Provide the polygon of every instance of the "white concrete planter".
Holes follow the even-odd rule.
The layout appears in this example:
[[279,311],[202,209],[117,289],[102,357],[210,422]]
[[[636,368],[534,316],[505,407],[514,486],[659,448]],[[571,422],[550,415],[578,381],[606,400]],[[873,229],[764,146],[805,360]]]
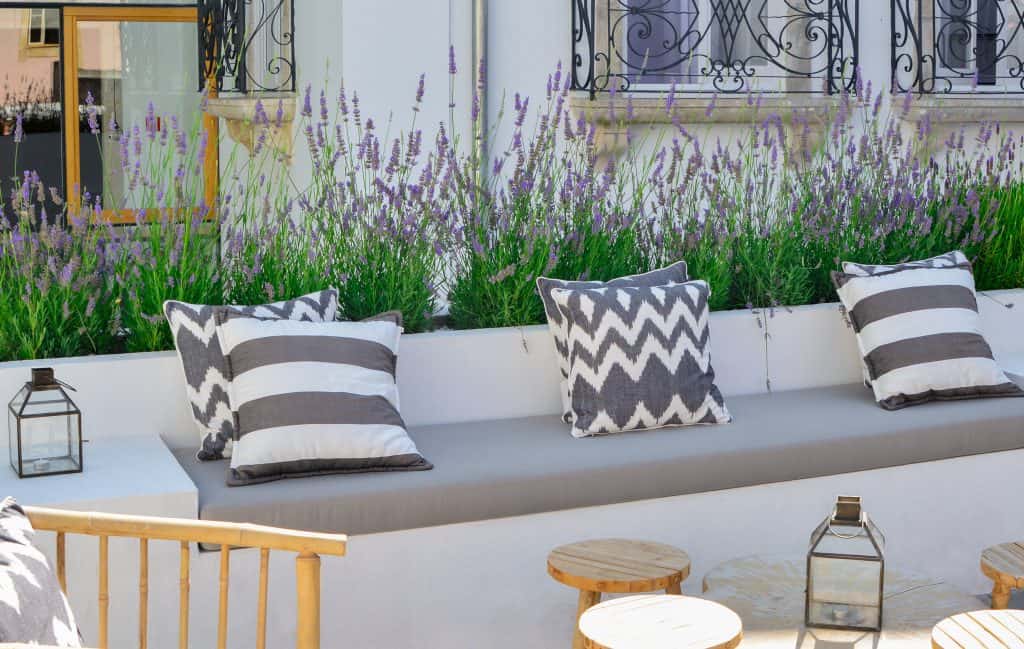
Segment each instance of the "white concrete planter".
[[[554,353],[546,325],[528,327],[436,332],[403,336],[398,369],[403,414],[410,426],[557,413],[560,407]],[[770,310],[739,310],[712,313],[711,346],[718,383],[726,396],[773,391],[780,391],[857,382],[860,378],[860,367],[853,334],[844,321],[836,303]],[[181,369],[175,351],[24,361],[0,364],[0,399],[6,400],[27,380],[31,366],[54,366],[57,376],[78,388],[75,398],[82,410],[85,436],[93,438],[159,434],[173,447],[196,446],[198,437],[187,405]],[[999,361],[1011,371],[1024,372],[1024,289],[990,292],[978,297],[986,334]]]
[[[860,495],[888,538],[887,561],[980,594],[987,586],[976,566],[983,546],[1024,536],[1017,482],[1024,449],[731,490],[353,537],[348,557],[323,561],[323,634],[325,645],[379,649],[568,646],[577,595],[549,578],[543,569],[546,552],[556,545],[584,538],[625,535],[670,543],[688,550],[695,569],[683,590],[698,595],[701,576],[718,562],[750,553],[803,553],[809,532],[840,492]],[[0,396],[14,393],[32,366],[53,365],[59,376],[78,387],[87,435],[98,441],[86,450],[86,474],[27,481],[0,475],[0,489],[35,504],[152,515],[195,517],[198,496],[189,479],[153,437],[161,434],[170,446],[195,447],[199,440],[185,403],[181,372],[175,352],[15,362],[0,365]],[[546,326],[407,335],[402,342],[399,378],[403,413],[412,425],[554,413],[560,408],[553,351]],[[726,395],[785,390],[860,381],[860,368],[854,340],[835,303],[763,312],[735,311],[712,314],[712,350],[719,383]],[[983,326],[998,358],[1008,369],[1024,370],[1024,290],[1010,290],[979,297]],[[151,617],[151,647],[176,647],[177,545],[154,543],[150,556],[151,610],[176,613]],[[232,552],[230,647],[253,647],[255,599],[258,552]],[[115,538],[111,547],[118,558],[110,574],[114,605],[113,647],[134,642],[137,546]],[[211,646],[216,631],[218,553],[192,554],[192,646]],[[96,638],[95,539],[69,540],[69,592],[87,640]],[[294,609],[293,566],[288,555],[273,556],[269,647],[291,646]]]

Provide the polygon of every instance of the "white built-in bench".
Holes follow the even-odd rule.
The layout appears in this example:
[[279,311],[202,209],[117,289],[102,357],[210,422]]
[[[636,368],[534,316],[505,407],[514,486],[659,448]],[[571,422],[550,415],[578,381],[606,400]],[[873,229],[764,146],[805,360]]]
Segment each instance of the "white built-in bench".
[[291,528],[366,534],[668,497],[875,469],[1024,447],[1024,398],[929,404],[892,413],[878,408],[863,385],[855,384],[735,397],[727,402],[735,421],[729,425],[674,428],[584,439],[572,439],[560,418],[553,415],[415,427],[412,431],[422,453],[436,465],[433,471],[342,475],[266,483],[242,488],[225,486],[225,462],[197,462],[192,448],[175,454],[198,487],[200,516],[205,519],[259,523]]
[[[724,559],[747,553],[801,552],[811,530],[840,492],[858,493],[889,539],[887,560],[983,592],[987,585],[977,568],[977,555],[984,546],[1024,536],[1024,503],[1019,496],[1024,450],[1024,398],[929,404],[893,413],[880,410],[862,385],[855,341],[834,304],[761,312],[739,311],[713,314],[711,348],[718,381],[736,421],[726,426],[672,429],[575,440],[557,417],[560,406],[552,346],[545,326],[404,336],[398,365],[402,411],[422,452],[436,465],[433,471],[320,477],[229,489],[223,485],[224,463],[198,464],[192,458],[198,436],[189,415],[178,359],[173,352],[52,361],[58,376],[77,387],[86,433],[106,459],[91,463],[86,447],[86,473],[58,484],[103,484],[103,504],[145,503],[146,513],[179,515],[197,499],[197,516],[353,533],[348,558],[324,565],[324,636],[348,647],[479,647],[552,647],[567,646],[576,595],[546,577],[543,557],[555,545],[595,536],[636,536],[683,546],[693,558],[696,578]],[[979,298],[987,336],[1000,363],[1024,375],[1024,291],[1006,291]],[[232,558],[232,605],[251,605],[258,557],[241,552]],[[161,437],[169,450],[151,461],[160,471],[146,472],[147,454],[161,454],[160,445],[126,453],[124,470],[112,459],[126,437]],[[213,632],[215,588],[194,597],[194,638]],[[13,394],[38,361],[0,365],[0,394]],[[271,646],[287,646],[289,630],[270,620]],[[251,629],[231,629],[232,646],[252,646]],[[60,497],[47,498],[45,504],[83,507],[63,486]],[[216,572],[215,558],[195,556],[196,571]],[[294,602],[289,588],[273,605],[283,612]],[[288,583],[290,565],[273,566],[272,574]],[[41,479],[23,492],[31,499],[50,479]],[[697,578],[684,583],[684,591],[699,592]],[[174,475],[161,497],[163,475]]]

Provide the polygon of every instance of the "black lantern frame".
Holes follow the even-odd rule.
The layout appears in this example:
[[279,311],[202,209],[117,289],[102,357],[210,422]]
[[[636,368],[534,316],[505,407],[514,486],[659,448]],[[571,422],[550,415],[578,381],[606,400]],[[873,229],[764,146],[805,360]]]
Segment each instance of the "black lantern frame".
[[[805,626],[809,628],[878,632],[882,630],[884,611],[884,589],[885,585],[884,536],[867,514],[861,510],[860,497],[838,496],[834,511],[812,532],[806,566],[805,609]],[[815,558],[847,560],[878,564],[879,577],[878,582],[878,609],[877,626],[869,626],[813,623],[811,619],[812,561]],[[834,526],[855,527],[859,526],[865,533],[875,551],[875,556],[815,551],[822,539]]]
[[[28,478],[77,473],[84,471],[84,461],[81,411],[68,394],[64,387],[71,388],[55,378],[51,368],[33,368],[32,379],[26,382],[23,387],[7,405],[16,429],[8,431],[10,436],[16,438],[17,446],[17,462],[13,453],[9,448],[9,457],[12,468],[20,478]],[[74,430],[68,432],[68,457],[71,457],[71,434],[75,435],[78,448],[76,468],[51,471],[45,471],[26,473],[24,469],[23,422],[30,420],[52,418],[64,418],[73,417],[75,424]],[[67,408],[59,412],[35,413],[25,413],[26,408],[30,405],[30,395],[40,392],[57,392],[60,398],[48,401],[36,402],[32,404],[63,403],[67,404]],[[15,402],[24,394],[20,406],[15,409]],[[9,443],[15,441],[9,438]]]

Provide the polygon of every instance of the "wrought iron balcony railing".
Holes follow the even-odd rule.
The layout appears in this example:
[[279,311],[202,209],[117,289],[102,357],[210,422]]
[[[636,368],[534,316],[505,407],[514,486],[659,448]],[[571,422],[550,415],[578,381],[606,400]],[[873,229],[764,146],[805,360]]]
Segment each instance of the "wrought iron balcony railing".
[[590,92],[592,97],[601,91],[664,92],[673,87],[680,92],[740,93],[750,91],[775,92],[834,93],[853,86],[858,60],[858,0],[572,0],[573,38],[572,88]]
[[201,84],[210,86],[220,92],[235,93],[274,92],[295,92],[294,16],[292,0],[198,0],[200,65]]
[[912,91],[922,93],[976,93],[981,92],[1024,93],[1024,35],[1022,31],[1024,0],[891,0],[892,20],[892,77],[894,90],[901,92]]

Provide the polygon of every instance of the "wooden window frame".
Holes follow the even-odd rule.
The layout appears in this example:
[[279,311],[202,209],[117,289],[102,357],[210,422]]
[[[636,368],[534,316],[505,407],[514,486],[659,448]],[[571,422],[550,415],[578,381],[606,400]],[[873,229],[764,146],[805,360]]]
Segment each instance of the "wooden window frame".
[[[69,209],[79,209],[81,200],[81,134],[79,130],[79,39],[78,28],[80,22],[137,22],[198,23],[198,11],[196,6],[143,6],[121,5],[95,6],[63,5],[62,10],[62,28],[61,37],[63,76],[63,98],[66,183]],[[202,127],[208,132],[209,141],[204,162],[204,197],[210,208],[208,219],[215,218],[216,211],[212,208],[218,192],[219,174],[219,120],[208,114],[204,114]],[[130,225],[136,221],[137,210],[114,210],[104,209],[101,220]]]

